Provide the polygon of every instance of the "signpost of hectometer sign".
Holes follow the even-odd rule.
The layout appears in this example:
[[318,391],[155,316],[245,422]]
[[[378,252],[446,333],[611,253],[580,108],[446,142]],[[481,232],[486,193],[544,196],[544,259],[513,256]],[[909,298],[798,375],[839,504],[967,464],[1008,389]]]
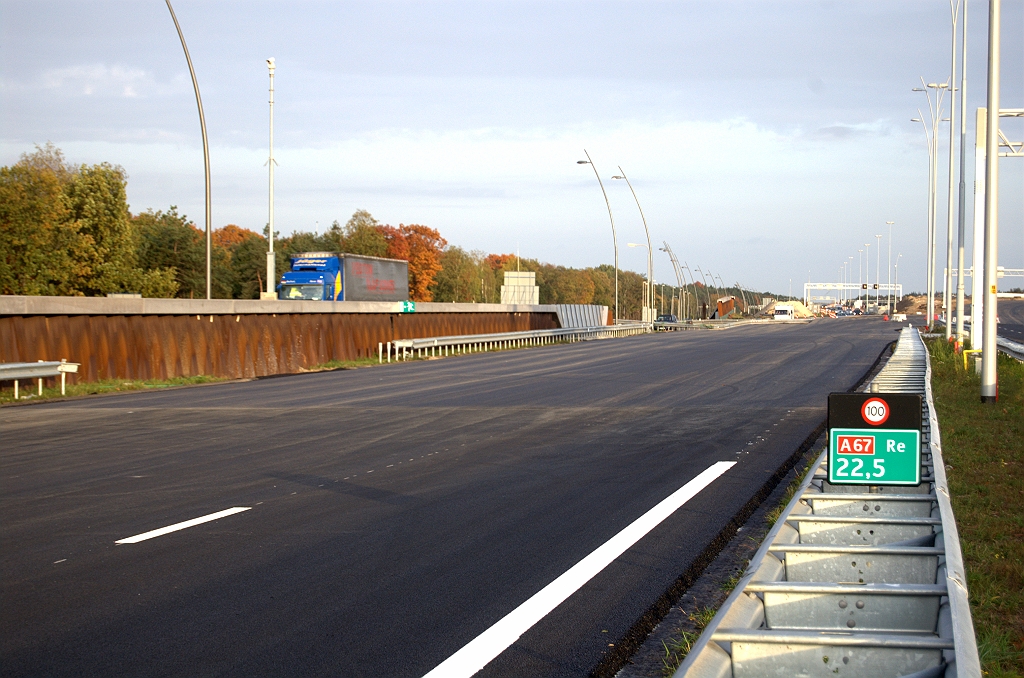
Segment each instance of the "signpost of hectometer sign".
[[829,395],[828,407],[829,458],[828,463],[829,483],[840,485],[918,485],[921,481],[921,442],[922,400],[920,395],[873,393],[834,393]]

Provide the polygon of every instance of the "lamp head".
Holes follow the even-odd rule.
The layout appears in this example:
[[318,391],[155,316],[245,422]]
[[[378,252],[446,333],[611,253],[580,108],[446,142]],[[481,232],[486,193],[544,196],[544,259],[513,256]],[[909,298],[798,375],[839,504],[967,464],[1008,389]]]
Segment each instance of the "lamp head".
[[614,175],[616,176],[612,176],[611,178],[617,180],[626,178],[624,176]]
[[590,161],[586,160],[581,160],[577,161],[577,164],[591,164]]
[[276,59],[272,57],[267,59],[266,60],[266,61],[268,68],[271,73],[275,70],[276,65],[275,60]]

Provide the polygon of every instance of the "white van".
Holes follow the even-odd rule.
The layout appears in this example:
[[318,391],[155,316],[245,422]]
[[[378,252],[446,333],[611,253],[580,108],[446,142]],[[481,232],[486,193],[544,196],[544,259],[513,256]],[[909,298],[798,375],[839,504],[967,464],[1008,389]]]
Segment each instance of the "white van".
[[791,320],[795,318],[795,313],[793,305],[781,304],[777,304],[774,308],[774,320]]

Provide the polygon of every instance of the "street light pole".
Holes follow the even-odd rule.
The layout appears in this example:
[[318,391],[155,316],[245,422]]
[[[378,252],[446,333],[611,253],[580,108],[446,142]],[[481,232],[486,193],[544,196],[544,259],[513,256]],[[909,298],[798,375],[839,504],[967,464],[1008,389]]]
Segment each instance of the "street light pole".
[[880,278],[880,240],[883,235],[879,234],[875,236],[876,238],[876,291],[876,304],[875,306],[877,314],[879,308]]
[[[848,256],[849,262],[848,277],[847,283],[852,283],[852,262],[853,256]],[[852,301],[850,297],[849,291],[847,289],[847,299],[848,305],[852,305]]]
[[599,174],[586,149],[583,150],[588,159],[577,161],[577,164],[589,164],[594,171],[606,203],[612,230],[614,253],[614,320],[618,319],[619,313],[618,256],[617,239],[613,217],[609,201]]
[[951,299],[952,290],[954,221],[954,183],[955,179],[954,162],[956,106],[956,65],[957,27],[960,4],[960,0],[956,0],[956,5],[950,0],[951,15],[952,21],[951,73],[949,81],[950,101],[950,119],[949,142],[948,173],[946,263],[944,281],[943,303],[946,310],[945,337],[948,343],[951,337],[952,330],[950,320],[952,308]]
[[[896,262],[894,266],[895,270],[894,287],[898,288],[898,267],[899,259],[903,256],[899,252]],[[894,290],[894,298],[897,303],[902,300],[902,295],[896,295]]]
[[960,170],[959,177],[958,246],[957,318],[957,341],[962,343],[964,338],[964,317],[965,313],[964,284],[964,257],[966,193],[965,179],[966,167],[966,94],[967,80],[966,76],[967,56],[967,5],[966,0],[964,4],[963,23],[961,79],[960,95],[961,111]]
[[200,120],[204,158],[205,188],[205,224],[206,246],[206,298],[211,300],[211,256],[212,242],[211,219],[211,188],[209,150],[206,126],[202,103],[198,83],[183,34],[171,4],[170,0],[165,0],[180,39],[185,55],[194,88]]
[[892,227],[895,221],[887,221],[886,223],[889,227],[888,253],[887,256],[887,313],[892,313],[891,305],[892,279],[891,275],[892,271],[891,246],[892,242]]
[[[648,268],[647,293],[645,293],[644,306],[653,309],[653,300],[651,299],[649,294],[653,287],[651,275],[652,266],[650,260],[650,248],[645,245],[636,243],[627,243],[628,247],[633,248],[638,247],[643,248],[648,250]],[[641,316],[641,321],[644,322],[644,315],[651,312],[647,311],[642,311]]]
[[274,167],[276,163],[273,154],[274,126],[273,110],[274,102],[274,78],[276,63],[273,57],[266,60],[269,72],[269,156],[268,163],[269,171],[268,238],[269,246],[266,263],[267,282],[266,287],[266,296],[271,299],[274,295],[276,278],[274,244]]
[[620,175],[611,177],[614,179],[621,179],[625,180],[633,195],[643,222],[648,243],[647,249],[648,251],[648,280],[651,297],[649,307],[653,308],[654,304],[653,279],[653,250],[650,237],[649,229],[643,212],[635,192],[624,171],[619,165]]
[[[922,88],[912,88],[912,91],[917,91],[925,93],[928,102],[932,127],[930,135],[924,121],[923,115],[919,112],[920,118],[911,120],[921,122],[925,129],[926,137],[929,142],[928,146],[929,158],[929,204],[928,245],[927,252],[928,256],[927,267],[928,274],[927,287],[928,298],[927,307],[929,316],[927,325],[930,329],[934,322],[935,247],[937,203],[937,180],[938,170],[937,165],[938,143],[937,139],[939,122],[941,121],[941,108],[942,100],[949,83],[927,83],[921,77]],[[928,89],[936,90],[934,104]]]
[[865,274],[867,286],[867,290],[865,290],[865,313],[867,313],[870,307],[870,289],[871,285],[870,280],[870,267],[869,263],[870,261],[869,256],[870,252],[869,248],[871,243],[865,243]]
[[858,300],[859,300],[863,283],[863,254],[864,250],[858,248],[858,289],[857,296]]
[[998,398],[997,355],[997,322],[998,182],[999,140],[1001,0],[990,0],[989,29],[986,156],[985,187],[984,291],[982,350],[981,403],[996,403]]

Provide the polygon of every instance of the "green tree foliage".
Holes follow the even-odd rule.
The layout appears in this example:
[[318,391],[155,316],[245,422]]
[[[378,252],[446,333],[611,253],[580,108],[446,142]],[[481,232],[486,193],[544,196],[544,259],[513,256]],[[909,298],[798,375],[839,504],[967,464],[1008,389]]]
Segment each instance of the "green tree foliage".
[[379,223],[367,210],[359,210],[352,215],[344,227],[342,243],[344,252],[361,255],[381,257],[387,257],[388,243],[382,231]]
[[138,265],[135,238],[131,228],[125,190],[126,178],[123,169],[106,164],[71,168],[51,143],[25,156],[13,168],[2,168],[4,198],[0,218],[3,229],[3,268],[0,273],[5,293],[92,295],[119,292],[133,292],[151,296],[162,296],[173,293],[173,273],[165,269],[145,270]]
[[437,274],[430,286],[432,300],[440,302],[457,302],[466,303],[482,301],[481,289],[483,277],[491,272],[483,270],[484,266],[482,253],[469,253],[457,246],[445,248],[440,258],[441,269]]
[[89,241],[77,232],[77,224],[69,219],[69,211],[60,176],[51,169],[33,167],[21,162],[14,166],[0,168],[0,294],[68,295],[77,293],[76,281],[84,275],[86,269],[81,257]]

